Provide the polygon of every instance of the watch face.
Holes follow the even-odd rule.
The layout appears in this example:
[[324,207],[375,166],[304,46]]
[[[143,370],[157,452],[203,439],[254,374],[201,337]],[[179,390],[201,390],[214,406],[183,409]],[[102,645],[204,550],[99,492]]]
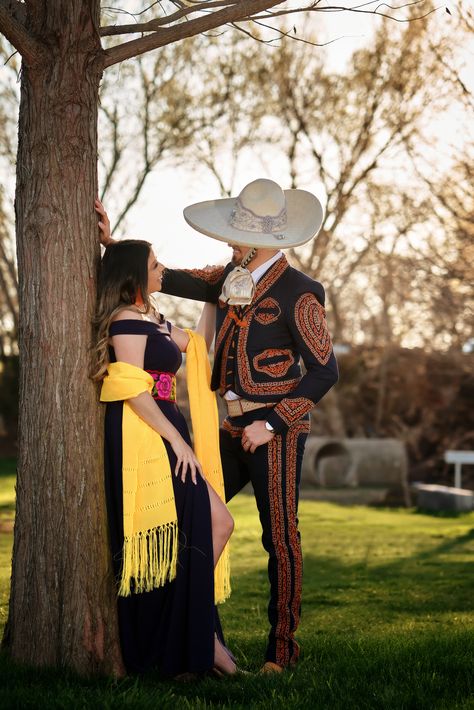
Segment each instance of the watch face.
[[275,431],[274,430],[274,429],[268,421],[266,421],[265,424],[266,429],[271,432]]

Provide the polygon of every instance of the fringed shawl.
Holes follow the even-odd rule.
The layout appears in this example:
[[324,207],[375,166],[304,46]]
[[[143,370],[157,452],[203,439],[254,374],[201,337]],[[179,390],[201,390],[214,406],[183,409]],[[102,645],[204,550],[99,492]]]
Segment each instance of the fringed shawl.
[[[225,494],[222,467],[219,446],[219,419],[215,393],[210,388],[211,373],[205,340],[202,336],[190,330],[186,330],[190,338],[186,353],[187,384],[193,430],[194,448],[197,457],[201,464],[206,479],[217,493],[223,502],[225,502]],[[227,543],[220,557],[215,570],[215,602],[220,603],[226,600],[230,595],[230,566],[229,543]]]
[[[124,539],[122,572],[118,594],[123,596],[146,591],[162,586],[176,576],[178,541],[178,529],[171,470],[166,450],[160,435],[136,414],[126,400],[133,398],[146,391],[151,392],[154,379],[144,370],[124,362],[110,363],[102,385],[101,402],[124,400],[122,425],[123,445],[123,495]],[[214,393],[210,389],[210,368],[204,338],[188,330],[190,339],[186,354],[187,378],[196,455],[202,466],[205,477],[224,501],[224,485],[220,460],[217,406]],[[215,571],[215,603],[224,601],[230,595],[229,566],[229,551],[226,545]]]

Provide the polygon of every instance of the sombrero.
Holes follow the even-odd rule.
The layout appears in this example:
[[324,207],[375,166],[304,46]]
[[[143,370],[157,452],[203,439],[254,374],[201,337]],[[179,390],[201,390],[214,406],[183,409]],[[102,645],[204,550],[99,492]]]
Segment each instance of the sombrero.
[[310,192],[299,189],[284,190],[274,181],[267,179],[258,179],[247,184],[236,198],[230,198],[206,201],[193,204],[184,209],[184,217],[193,228],[209,237],[233,244],[253,247],[283,249],[297,246],[306,243],[319,232],[324,218],[324,210],[318,199]]

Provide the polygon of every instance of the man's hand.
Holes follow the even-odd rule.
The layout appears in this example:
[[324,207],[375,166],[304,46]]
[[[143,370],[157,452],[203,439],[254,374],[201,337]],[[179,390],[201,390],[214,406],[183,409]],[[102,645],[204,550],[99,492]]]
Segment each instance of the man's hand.
[[270,432],[265,426],[265,422],[261,420],[257,420],[244,428],[242,436],[242,446],[245,451],[249,451],[250,453],[254,453],[257,447],[267,443],[274,437],[274,433]]
[[95,201],[95,209],[100,217],[100,221],[98,222],[100,243],[105,247],[116,242],[111,236],[110,222],[107,214],[103,205],[98,198]]

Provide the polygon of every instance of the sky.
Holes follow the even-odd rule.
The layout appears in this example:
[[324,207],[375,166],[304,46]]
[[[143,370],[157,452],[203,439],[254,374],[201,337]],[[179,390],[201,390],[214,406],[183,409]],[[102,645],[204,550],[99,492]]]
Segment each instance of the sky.
[[[182,215],[183,208],[192,203],[220,197],[219,187],[214,179],[203,171],[188,170],[184,167],[164,167],[159,165],[148,178],[138,204],[128,213],[126,233],[136,238],[143,238],[151,241],[160,261],[170,267],[202,267],[208,264],[227,263],[231,253],[226,244],[200,234],[187,225]],[[324,27],[325,41],[336,40],[328,48],[330,64],[335,68],[341,67],[354,50],[367,42],[380,19],[367,14],[360,15],[353,13],[316,14],[314,22]],[[286,178],[277,168],[270,172],[253,164],[242,168],[237,181],[238,192],[251,180],[262,177],[270,178],[280,183],[283,189],[289,187],[281,182]],[[110,218],[113,225],[113,214],[109,213]]]
[[[182,214],[184,207],[195,202],[220,198],[218,182],[206,171],[184,167],[170,167],[159,164],[148,177],[138,203],[128,214],[124,229],[114,236],[128,236],[147,239],[151,242],[160,261],[170,267],[202,267],[208,264],[225,263],[230,259],[230,249],[226,244],[200,234],[187,225]],[[335,70],[342,69],[353,51],[367,43],[378,23],[391,21],[369,14],[338,12],[312,15],[312,21],[318,32],[318,37],[330,43],[326,50],[330,67]],[[243,161],[236,181],[237,193],[251,180],[261,177],[274,179],[286,189],[284,167],[273,164],[264,168],[249,159]],[[304,189],[313,189],[320,199],[325,199],[316,184]],[[303,34],[298,23],[303,24],[303,16],[295,21],[299,34]],[[444,5],[455,8],[456,3],[446,2],[439,11],[444,13]],[[446,117],[448,131],[451,117]],[[450,21],[449,15],[444,15],[446,22]],[[110,218],[113,225],[114,216],[111,212]],[[398,16],[404,16],[401,9]]]

